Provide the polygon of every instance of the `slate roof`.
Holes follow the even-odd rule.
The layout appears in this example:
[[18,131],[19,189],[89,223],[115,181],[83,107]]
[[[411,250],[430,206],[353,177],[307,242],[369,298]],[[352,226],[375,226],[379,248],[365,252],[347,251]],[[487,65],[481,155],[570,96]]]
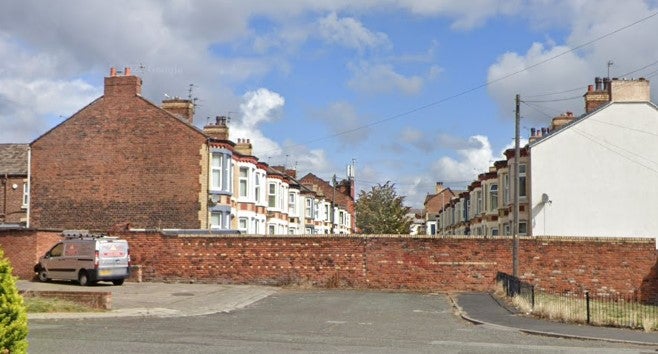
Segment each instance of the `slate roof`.
[[0,175],[27,175],[28,171],[28,144],[0,144]]

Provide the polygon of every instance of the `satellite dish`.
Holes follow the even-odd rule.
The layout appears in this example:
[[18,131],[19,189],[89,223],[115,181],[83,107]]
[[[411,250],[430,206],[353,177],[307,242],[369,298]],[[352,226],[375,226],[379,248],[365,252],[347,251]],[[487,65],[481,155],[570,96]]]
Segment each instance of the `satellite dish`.
[[550,203],[551,203],[551,200],[550,200],[548,195],[545,193],[543,193],[541,197],[541,200],[543,204]]

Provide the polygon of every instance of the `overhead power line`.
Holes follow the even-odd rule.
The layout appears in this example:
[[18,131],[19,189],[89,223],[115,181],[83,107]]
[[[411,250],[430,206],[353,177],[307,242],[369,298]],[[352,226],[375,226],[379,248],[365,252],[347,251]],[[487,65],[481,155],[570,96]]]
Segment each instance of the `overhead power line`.
[[654,12],[633,22],[590,40],[582,43],[562,52],[513,72],[504,75],[495,79],[490,80],[470,88],[418,107],[410,109],[406,111],[350,129],[315,139],[309,140],[298,144],[294,144],[288,147],[295,146],[301,146],[326,140],[376,126],[426,109],[465,95],[488,86],[505,80],[568,54],[593,44],[608,37],[646,21],[658,15],[658,12]]

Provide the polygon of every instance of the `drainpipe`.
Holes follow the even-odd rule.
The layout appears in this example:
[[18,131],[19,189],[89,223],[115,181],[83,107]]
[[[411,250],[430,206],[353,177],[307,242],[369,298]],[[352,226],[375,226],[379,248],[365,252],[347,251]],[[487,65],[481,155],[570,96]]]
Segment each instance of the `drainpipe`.
[[3,183],[4,187],[3,204],[3,214],[2,212],[3,222],[7,221],[6,220],[7,210],[7,203],[8,183],[8,175],[9,174],[5,173]]
[[27,194],[28,192],[27,201],[27,208],[26,213],[27,219],[26,224],[26,228],[30,229],[30,224],[31,218],[30,214],[31,208],[31,189],[32,191],[31,182],[31,146],[29,146],[28,149],[28,165],[27,186]]

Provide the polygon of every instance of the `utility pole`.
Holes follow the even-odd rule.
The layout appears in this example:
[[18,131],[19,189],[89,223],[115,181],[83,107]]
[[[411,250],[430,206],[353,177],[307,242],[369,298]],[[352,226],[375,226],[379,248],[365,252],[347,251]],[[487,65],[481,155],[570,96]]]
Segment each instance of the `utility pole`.
[[336,175],[334,174],[332,179],[333,191],[331,207],[331,234],[335,234],[335,204],[336,184]]
[[520,148],[520,96],[518,93],[515,98],[515,149],[514,172],[513,180],[514,182],[514,187],[513,191],[514,195],[513,206],[513,226],[512,224],[513,240],[512,254],[513,262],[513,277],[519,277],[519,238],[518,234],[519,216],[519,170]]

